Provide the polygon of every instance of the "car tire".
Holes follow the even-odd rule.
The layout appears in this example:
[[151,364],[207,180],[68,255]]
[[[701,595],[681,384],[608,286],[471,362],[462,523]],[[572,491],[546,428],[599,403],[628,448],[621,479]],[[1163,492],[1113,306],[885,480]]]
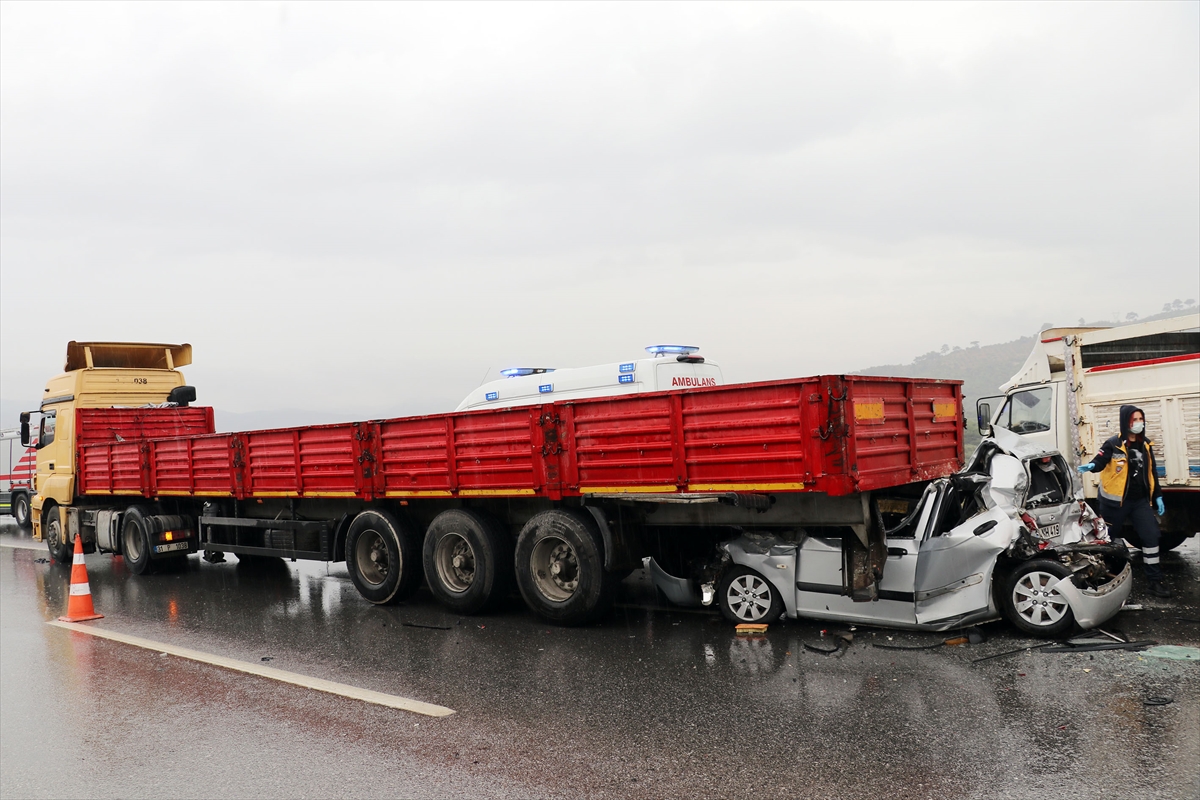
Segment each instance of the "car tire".
[[1075,623],[1074,615],[1066,599],[1056,591],[1046,592],[1047,586],[1071,574],[1069,569],[1059,562],[1046,559],[1035,559],[1020,564],[1006,577],[1000,598],[1005,615],[1020,630],[1031,635],[1044,638],[1060,638],[1073,630]]
[[11,502],[11,512],[18,527],[21,529],[27,530],[31,528],[31,520],[30,501],[28,495],[23,492],[13,494]]
[[352,582],[364,598],[375,604],[394,604],[409,598],[420,586],[419,553],[412,534],[395,516],[383,510],[369,509],[358,514],[350,525],[346,543],[346,563]]
[[50,504],[43,509],[43,516],[42,533],[50,558],[60,564],[72,564],[72,549],[62,524],[60,511],[58,505]]
[[150,516],[146,510],[136,505],[126,510],[121,523],[121,553],[127,567],[133,574],[144,575],[153,572],[153,561],[151,555],[151,545],[147,517]]
[[476,511],[464,509],[450,509],[439,514],[427,528],[423,548],[423,568],[427,586],[439,602],[460,614],[476,614],[489,609],[511,592],[513,577],[513,545],[511,539],[488,517]]
[[721,612],[726,619],[739,624],[770,624],[778,620],[785,609],[779,591],[758,572],[742,565],[730,570],[724,575],[719,583],[717,595]]
[[515,570],[518,587],[528,607],[541,618],[558,625],[579,625],[600,617],[608,610],[614,600],[618,583],[614,574],[605,571],[603,541],[595,521],[590,515],[562,509],[539,512],[525,524],[518,537],[515,554]]

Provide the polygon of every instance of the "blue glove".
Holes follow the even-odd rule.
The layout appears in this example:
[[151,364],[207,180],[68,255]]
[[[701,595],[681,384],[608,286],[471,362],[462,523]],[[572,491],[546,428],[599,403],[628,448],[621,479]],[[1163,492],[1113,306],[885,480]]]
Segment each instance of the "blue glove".
[[1080,473],[1087,473],[1093,471],[1095,466],[1093,463],[1089,462],[1089,463],[1082,464],[1077,467],[1077,471]]
[[1162,498],[1156,498],[1156,506],[1157,514],[1161,516],[1165,515],[1165,506]]

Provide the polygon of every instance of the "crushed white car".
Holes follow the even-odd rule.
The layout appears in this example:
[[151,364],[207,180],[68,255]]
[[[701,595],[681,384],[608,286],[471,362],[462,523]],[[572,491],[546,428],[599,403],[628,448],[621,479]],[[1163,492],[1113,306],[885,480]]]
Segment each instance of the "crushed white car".
[[1128,552],[1123,543],[1111,543],[1107,527],[1083,500],[1062,455],[1030,446],[1011,433],[997,430],[996,436],[983,442],[960,473],[928,483],[918,496],[884,492],[871,497],[886,536],[887,556],[872,599],[850,597],[843,582],[844,548],[838,531],[825,529],[757,532],[749,531],[719,545],[716,562],[707,566],[708,580],[674,578],[648,558],[649,575],[668,598],[685,604],[718,603],[724,616],[738,623],[769,623],[783,616],[938,632],[1006,617],[1018,628],[1037,637],[1058,638],[1078,628],[1093,628],[1116,614],[1129,595],[1132,581]]

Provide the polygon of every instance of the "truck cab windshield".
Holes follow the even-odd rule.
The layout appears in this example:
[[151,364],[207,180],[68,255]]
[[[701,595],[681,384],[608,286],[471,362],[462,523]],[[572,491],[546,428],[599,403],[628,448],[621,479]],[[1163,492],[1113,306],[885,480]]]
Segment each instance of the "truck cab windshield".
[[1049,431],[1051,427],[1052,411],[1052,390],[1049,386],[1017,392],[1010,396],[997,419],[998,425],[1018,434],[1028,434]]

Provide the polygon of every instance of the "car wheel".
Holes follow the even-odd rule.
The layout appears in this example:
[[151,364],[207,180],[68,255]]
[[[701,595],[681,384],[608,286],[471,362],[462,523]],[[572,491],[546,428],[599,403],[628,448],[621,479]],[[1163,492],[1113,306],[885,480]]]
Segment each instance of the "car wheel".
[[1049,587],[1072,573],[1059,562],[1043,559],[1037,559],[1021,564],[1007,577],[1002,597],[1005,613],[1013,624],[1026,633],[1045,638],[1058,638],[1072,630],[1075,624],[1073,613],[1065,597],[1057,591]]
[[126,565],[131,572],[138,575],[148,574],[152,571],[151,546],[147,521],[147,514],[144,509],[136,506],[129,508],[122,517],[121,540],[122,553]]
[[511,587],[513,574],[513,546],[508,536],[485,515],[467,509],[453,509],[440,513],[430,525],[426,533],[423,549],[423,563],[426,582],[435,598],[444,605],[461,614],[474,614],[485,610],[507,595]]
[[23,492],[13,495],[11,505],[11,511],[15,521],[19,528],[28,530],[31,526],[31,522],[30,503],[28,495]]
[[525,524],[518,537],[515,556],[515,569],[518,587],[526,603],[533,612],[544,619],[562,625],[577,625],[594,619],[606,612],[613,601],[618,583],[614,575],[605,571],[602,538],[594,520],[590,515],[560,509],[539,512]]
[[784,608],[780,594],[773,585],[757,572],[744,566],[739,566],[727,572],[720,582],[718,589],[719,606],[722,613],[728,620],[737,623],[768,624],[775,622],[782,615]]
[[70,564],[72,560],[71,544],[67,539],[61,520],[60,510],[57,505],[50,505],[43,510],[43,535],[50,558],[59,564]]
[[393,604],[408,598],[419,588],[420,576],[417,547],[410,532],[397,518],[385,511],[372,509],[359,513],[352,522],[347,535],[346,548],[346,563],[352,581],[362,596],[374,604]]

